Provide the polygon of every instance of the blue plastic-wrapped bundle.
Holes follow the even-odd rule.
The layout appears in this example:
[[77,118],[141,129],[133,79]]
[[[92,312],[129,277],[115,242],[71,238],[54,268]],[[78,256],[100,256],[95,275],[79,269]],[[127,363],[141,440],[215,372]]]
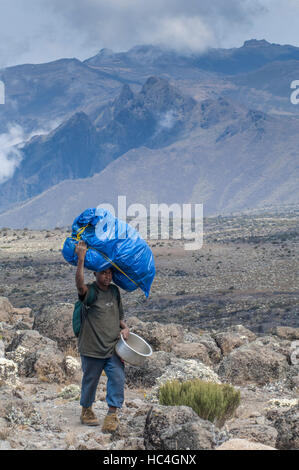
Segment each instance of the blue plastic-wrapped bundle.
[[133,291],[140,287],[148,298],[151,286],[155,273],[155,269],[154,258],[151,249],[145,241],[140,235],[137,230],[128,224],[114,217],[109,211],[102,208],[92,208],[86,210],[74,220],[72,227],[72,236],[65,239],[62,249],[62,255],[66,261],[75,266],[77,265],[78,258],[75,252],[75,247],[79,240],[83,240],[88,247],[85,258],[84,266],[93,271],[101,271],[111,267],[113,272],[113,282],[126,291]]

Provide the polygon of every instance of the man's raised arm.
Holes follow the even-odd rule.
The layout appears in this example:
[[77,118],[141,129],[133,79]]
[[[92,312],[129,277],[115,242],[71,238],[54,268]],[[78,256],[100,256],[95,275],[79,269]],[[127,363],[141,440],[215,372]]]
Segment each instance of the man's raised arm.
[[77,245],[75,249],[75,251],[78,257],[77,269],[76,274],[75,281],[76,279],[76,285],[78,293],[80,296],[84,296],[86,293],[88,289],[85,283],[84,282],[84,261],[86,253],[87,247],[84,241],[80,240]]

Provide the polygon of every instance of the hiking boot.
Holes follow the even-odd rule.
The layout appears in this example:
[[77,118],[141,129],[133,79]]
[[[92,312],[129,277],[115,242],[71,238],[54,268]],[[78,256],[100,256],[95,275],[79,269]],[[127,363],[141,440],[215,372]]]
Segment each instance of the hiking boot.
[[82,407],[82,410],[80,420],[82,424],[90,426],[98,426],[99,424],[99,422],[96,417],[91,407],[86,408]]
[[118,428],[119,424],[119,420],[116,413],[110,413],[106,415],[102,428],[102,432],[105,433],[110,433],[115,432]]

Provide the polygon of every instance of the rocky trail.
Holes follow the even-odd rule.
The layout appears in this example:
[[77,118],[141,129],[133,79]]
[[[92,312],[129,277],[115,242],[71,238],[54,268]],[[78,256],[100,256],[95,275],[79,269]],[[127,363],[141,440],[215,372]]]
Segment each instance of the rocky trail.
[[[62,304],[57,310],[54,305],[45,316],[34,322],[28,309],[15,309],[5,297],[0,299],[1,325],[0,394],[0,449],[67,449],[72,450],[95,449],[99,450],[208,449],[216,449],[226,445],[239,445],[247,441],[254,444],[280,449],[299,449],[299,407],[298,400],[299,378],[299,364],[294,346],[299,344],[299,328],[278,327],[269,335],[258,335],[240,325],[228,328],[224,331],[210,332],[202,330],[197,332],[172,324],[162,325],[157,322],[146,323],[135,317],[128,318],[130,329],[141,335],[153,345],[154,353],[142,369],[126,365],[126,380],[125,403],[120,413],[120,428],[113,434],[104,434],[99,427],[91,428],[81,425],[79,400],[81,376],[80,361],[71,345],[73,340],[71,326],[72,304]],[[210,422],[202,420],[191,408],[184,406],[163,406],[158,404],[158,390],[162,383],[175,378],[181,380],[196,378],[217,383],[232,383],[241,393],[241,403],[234,416],[220,429]],[[103,420],[107,410],[105,399],[106,377],[102,375],[94,408],[99,419]],[[39,333],[56,318],[60,320],[56,330],[48,328],[48,337]]]
[[[0,229],[0,449],[136,450],[171,449],[299,449],[299,340],[297,264],[298,254],[298,239],[293,234],[297,219],[293,214],[288,217],[249,217],[207,221],[204,247],[198,252],[185,252],[182,242],[174,240],[150,241],[155,256],[157,271],[150,297],[147,301],[139,291],[121,293],[129,327],[151,344],[154,352],[142,369],[126,365],[125,403],[120,413],[120,428],[113,434],[103,434],[100,427],[91,428],[81,425],[79,398],[82,373],[71,324],[72,311],[76,296],[74,280],[75,269],[61,258],[60,246],[68,232],[63,229],[39,231]],[[241,402],[234,415],[221,428],[200,418],[191,408],[184,406],[161,406],[158,401],[158,391],[161,384],[176,378],[182,381],[197,378],[212,382],[232,384],[241,394]],[[94,409],[101,422],[106,414],[106,376],[101,376]],[[86,282],[92,281],[92,273],[86,271]]]

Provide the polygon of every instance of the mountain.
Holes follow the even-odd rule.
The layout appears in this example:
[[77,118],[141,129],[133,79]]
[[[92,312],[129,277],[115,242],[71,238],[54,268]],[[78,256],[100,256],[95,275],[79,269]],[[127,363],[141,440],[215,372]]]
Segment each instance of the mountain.
[[244,41],[242,48],[222,49],[211,49],[196,60],[196,65],[200,68],[209,71],[218,72],[229,75],[234,75],[259,69],[269,63],[279,61],[299,60],[299,48],[289,45],[272,44],[264,40],[252,40]]
[[116,96],[127,81],[88,66],[76,59],[61,59],[50,63],[40,64],[27,64],[0,69],[0,78],[5,84],[6,105],[0,107],[0,132],[5,132],[7,123],[11,122],[21,125],[27,133],[48,125],[49,121],[64,121],[76,112],[83,111],[88,114],[94,107],[106,102]]
[[[137,46],[126,52],[118,53],[105,49],[83,62],[73,59],[63,59],[45,64],[27,64],[0,70],[0,79],[5,80],[7,104],[0,107],[0,133],[8,124],[24,126],[24,133],[37,134],[20,147],[23,157],[11,178],[0,184],[0,202],[1,224],[10,219],[16,223],[50,223],[50,214],[53,208],[53,225],[62,224],[63,217],[67,216],[68,224],[73,215],[73,206],[95,205],[95,200],[102,199],[98,194],[98,187],[104,188],[108,200],[115,201],[117,194],[127,194],[129,202],[192,201],[204,202],[207,213],[221,213],[258,207],[264,204],[291,203],[298,201],[295,183],[298,169],[298,107],[290,103],[290,82],[299,77],[299,48],[287,45],[272,44],[264,40],[249,40],[241,48],[223,49],[211,49],[201,54],[184,55],[171,50],[149,45]],[[38,215],[46,200],[48,205],[47,219]],[[37,131],[44,126],[54,129],[46,134]],[[80,187],[79,196],[74,193],[74,187]],[[23,217],[28,207],[27,222]]]
[[[0,132],[6,132],[8,123],[18,124],[28,133],[48,127],[49,123],[61,123],[77,112],[83,111],[93,120],[98,111],[110,100],[117,98],[124,84],[128,84],[134,92],[139,91],[149,76],[157,76],[167,79],[184,93],[201,100],[225,94],[229,98],[236,100],[248,107],[255,107],[268,112],[274,110],[298,114],[299,108],[290,103],[290,83],[286,82],[282,99],[281,90],[276,96],[276,87],[280,88],[282,67],[290,70],[290,74],[294,65],[298,66],[299,48],[289,45],[272,44],[264,40],[248,40],[241,48],[223,49],[210,49],[203,53],[186,55],[167,49],[150,45],[135,46],[128,51],[119,53],[104,49],[94,56],[83,61],[74,58],[58,60],[43,64],[26,64],[0,69],[0,79],[5,83],[6,95],[6,105],[0,107]],[[258,75],[256,82],[251,82],[252,74],[273,63],[273,69],[264,69],[265,74],[260,81]],[[270,83],[274,84],[266,93],[260,90],[262,84]],[[297,79],[295,68],[288,81]],[[239,74],[242,82],[238,83]]]
[[81,112],[76,114],[46,136],[35,136],[22,149],[23,159],[12,178],[0,185],[0,208],[9,207],[13,204],[27,199],[36,195],[53,185],[65,179],[73,179],[81,177],[87,177],[100,170],[110,161],[106,157],[101,155],[98,134],[95,127],[85,113]]
[[93,123],[85,113],[81,112],[77,113],[46,136],[37,136],[31,139],[22,149],[23,159],[12,177],[0,186],[0,210],[6,210],[15,204],[35,196],[54,185],[66,179],[86,178],[101,171],[113,160],[131,149],[144,145],[155,148],[162,147],[178,139],[184,130],[190,114],[196,103],[192,98],[183,95],[166,81],[152,76],[146,82],[139,93],[134,94],[128,85],[124,86],[119,97],[104,107]]
[[64,181],[23,204],[0,215],[0,226],[43,228],[69,225],[78,214],[85,209],[105,203],[112,204],[117,214],[118,196],[126,195],[127,207],[132,204],[143,204],[149,212],[151,203],[191,203],[204,204],[204,215],[223,214],[271,205],[298,203],[298,119],[294,117],[276,117],[242,107],[222,98],[214,100],[206,100],[193,107],[183,133],[177,141],[159,148],[140,147],[132,149],[107,165],[105,169],[90,178]]
[[151,67],[157,70],[157,68],[167,70],[175,65],[177,70],[180,69],[196,68],[210,72],[232,75],[256,70],[272,62],[278,61],[299,60],[299,48],[294,46],[288,45],[271,44],[265,40],[260,40],[253,39],[244,42],[243,46],[239,48],[223,49],[218,49],[210,48],[206,51],[202,53],[194,53],[185,56],[173,50],[163,48],[158,46],[144,45],[134,47],[127,52],[113,53],[113,51],[107,49],[103,49],[96,55],[83,62],[94,67],[105,67],[106,70],[110,68],[115,69],[125,68],[126,71],[131,68],[137,70],[142,67],[145,68]]

